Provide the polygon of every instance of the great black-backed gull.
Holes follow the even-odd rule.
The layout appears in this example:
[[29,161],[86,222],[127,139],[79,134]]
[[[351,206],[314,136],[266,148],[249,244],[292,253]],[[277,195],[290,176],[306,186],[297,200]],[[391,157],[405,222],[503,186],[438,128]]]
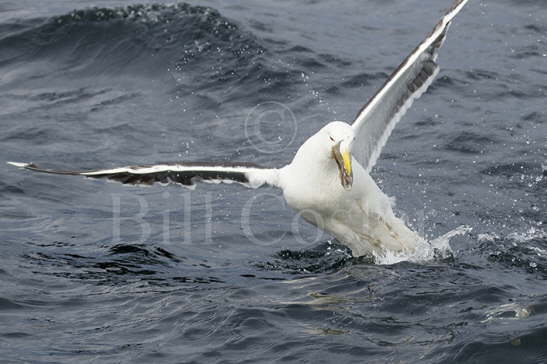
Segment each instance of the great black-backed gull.
[[380,256],[395,252],[411,252],[428,243],[393,213],[391,200],[380,189],[369,174],[394,127],[415,99],[422,95],[438,74],[437,52],[444,41],[449,24],[469,0],[456,0],[452,6],[423,42],[419,44],[393,73],[382,87],[359,112],[355,120],[350,124],[339,121],[330,122],[300,147],[291,163],[281,168],[264,168],[256,165],[243,163],[225,164],[199,163],[168,163],[146,166],[138,166],[88,171],[62,171],[39,168],[35,164],[7,162],[15,166],[38,172],[105,178],[129,184],[175,183],[192,187],[196,181],[220,183],[236,182],[252,188],[268,185],[281,188],[288,205],[300,212],[304,219],[329,232],[351,249],[354,256],[369,254]]

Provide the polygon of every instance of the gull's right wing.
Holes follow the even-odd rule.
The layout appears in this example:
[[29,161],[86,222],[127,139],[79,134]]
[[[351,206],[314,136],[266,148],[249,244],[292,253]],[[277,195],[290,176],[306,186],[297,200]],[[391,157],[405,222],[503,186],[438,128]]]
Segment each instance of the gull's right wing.
[[352,153],[368,172],[373,168],[392,131],[414,100],[420,97],[427,89],[433,81],[439,70],[438,64],[436,63],[438,50],[442,45],[451,22],[469,0],[456,0],[452,6],[423,42],[418,45],[388,79],[384,85],[369,101],[360,111],[352,125],[356,136],[352,149]]
[[64,171],[41,168],[34,164],[26,163],[7,162],[11,165],[33,171],[52,174],[85,176],[85,177],[106,179],[128,184],[137,185],[135,184],[150,185],[157,183],[164,184],[173,183],[191,188],[195,187],[195,182],[218,183],[238,183],[250,188],[257,188],[265,185],[278,186],[278,169],[263,168],[254,164],[244,163],[223,164],[219,163],[163,163],[154,165],[122,167],[118,168],[86,171]]

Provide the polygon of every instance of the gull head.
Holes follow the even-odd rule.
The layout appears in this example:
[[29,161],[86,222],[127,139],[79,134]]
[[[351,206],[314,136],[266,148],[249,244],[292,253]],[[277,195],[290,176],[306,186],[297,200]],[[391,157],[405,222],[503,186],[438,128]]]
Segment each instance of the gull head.
[[330,157],[335,161],[339,171],[341,183],[345,190],[350,190],[353,183],[352,159],[351,152],[351,145],[354,139],[354,131],[350,125],[341,121],[332,121],[325,126],[316,134],[321,138],[321,142],[325,144],[329,149]]

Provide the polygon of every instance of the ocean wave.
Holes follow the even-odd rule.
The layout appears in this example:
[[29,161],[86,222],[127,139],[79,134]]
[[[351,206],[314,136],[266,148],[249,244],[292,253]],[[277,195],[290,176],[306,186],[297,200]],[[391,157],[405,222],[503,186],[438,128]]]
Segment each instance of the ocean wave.
[[[211,8],[180,3],[172,5],[136,5],[114,8],[94,8],[75,10],[70,13],[45,19],[35,19],[3,26],[7,35],[0,39],[0,66],[18,66],[23,62],[47,61],[52,63],[50,71],[69,72],[90,76],[100,74],[155,75],[169,71],[180,72],[194,65],[200,66],[203,59],[214,60],[225,69],[237,69],[237,64],[248,64],[250,59],[263,53],[264,49],[250,32],[242,30],[239,25],[222,16],[219,12]],[[207,67],[215,69],[211,64],[209,60]]]
[[543,276],[547,275],[547,252],[546,248],[547,240],[547,235],[543,229],[533,227],[523,233],[512,233],[502,237],[496,234],[479,234],[478,239],[481,250],[487,253],[487,257],[490,262],[496,263],[509,268],[524,270],[528,273],[535,273]]
[[205,274],[196,274],[199,269],[208,268],[206,264],[179,256],[159,246],[147,246],[140,244],[119,243],[99,250],[97,254],[91,255],[82,253],[73,247],[62,252],[54,252],[46,250],[37,250],[45,244],[36,245],[34,250],[22,256],[30,265],[40,267],[40,273],[47,276],[61,277],[72,280],[93,283],[99,285],[123,285],[132,282],[145,282],[150,285],[167,286],[178,286],[183,283],[198,284],[221,283],[219,278]]

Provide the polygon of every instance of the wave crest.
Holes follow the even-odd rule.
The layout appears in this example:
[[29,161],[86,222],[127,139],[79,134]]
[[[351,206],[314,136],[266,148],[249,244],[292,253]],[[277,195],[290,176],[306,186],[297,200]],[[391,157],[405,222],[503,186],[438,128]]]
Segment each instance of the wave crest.
[[166,73],[169,68],[179,68],[198,63],[206,57],[215,59],[218,63],[233,65],[238,62],[248,62],[250,57],[254,57],[263,53],[264,49],[252,34],[241,30],[238,25],[222,16],[216,9],[180,3],[171,5],[156,4],[148,5],[135,5],[113,8],[92,8],[73,11],[67,14],[42,20],[32,19],[22,28],[19,23],[16,29],[0,40],[0,66],[18,65],[22,62],[49,61],[57,71],[82,73],[86,75],[126,73],[144,75]]

